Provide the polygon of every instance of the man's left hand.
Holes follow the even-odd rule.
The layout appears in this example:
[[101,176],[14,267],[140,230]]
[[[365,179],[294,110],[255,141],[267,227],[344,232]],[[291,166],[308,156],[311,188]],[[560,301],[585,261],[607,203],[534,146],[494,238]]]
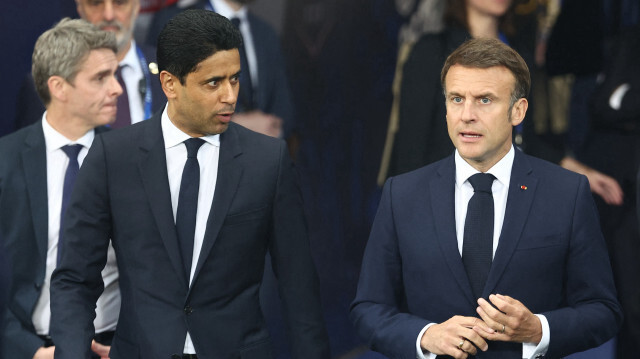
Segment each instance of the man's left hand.
[[485,331],[475,330],[482,336],[488,340],[497,341],[506,341],[524,343],[531,343],[538,344],[542,337],[542,326],[538,317],[519,301],[508,296],[497,294],[493,294],[489,296],[490,303],[483,298],[478,299],[478,306],[476,310],[485,323],[490,327],[495,330],[495,333],[488,333]]
[[106,346],[99,343],[94,340],[92,342],[91,348],[93,352],[94,352],[102,358],[100,359],[109,359],[109,356],[110,346]]

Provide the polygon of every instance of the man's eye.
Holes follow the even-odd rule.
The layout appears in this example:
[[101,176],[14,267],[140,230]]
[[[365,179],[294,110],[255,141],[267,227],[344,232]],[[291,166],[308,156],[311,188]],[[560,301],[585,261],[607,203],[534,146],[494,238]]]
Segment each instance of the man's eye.
[[480,100],[482,104],[487,104],[491,103],[491,100],[488,98],[483,98]]
[[460,97],[453,97],[452,100],[452,102],[456,103],[460,103],[462,102],[462,98]]
[[234,84],[239,82],[239,76],[232,76],[230,79],[231,83],[233,83]]
[[217,80],[213,80],[209,82],[208,81],[208,85],[212,87],[214,87],[218,86],[218,82]]

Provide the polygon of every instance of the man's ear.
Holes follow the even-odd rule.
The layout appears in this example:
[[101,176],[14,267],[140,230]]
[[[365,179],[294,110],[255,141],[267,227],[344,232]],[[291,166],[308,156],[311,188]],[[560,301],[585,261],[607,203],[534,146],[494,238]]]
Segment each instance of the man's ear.
[[528,102],[526,98],[519,98],[516,102],[511,109],[511,122],[512,126],[516,126],[520,124],[524,119],[526,112],[528,108]]
[[51,76],[47,81],[49,92],[52,99],[54,98],[60,101],[65,102],[67,99],[67,88],[70,84],[66,80],[59,76]]
[[168,99],[176,98],[176,93],[179,86],[181,85],[177,77],[176,77],[164,69],[159,75],[160,80],[163,91]]

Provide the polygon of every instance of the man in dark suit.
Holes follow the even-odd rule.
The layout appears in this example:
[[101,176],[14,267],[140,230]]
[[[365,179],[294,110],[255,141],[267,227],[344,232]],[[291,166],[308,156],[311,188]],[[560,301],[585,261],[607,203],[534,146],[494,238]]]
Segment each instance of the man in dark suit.
[[[41,358],[53,358],[54,344],[49,336],[50,320],[50,276],[56,266],[59,243],[64,242],[60,235],[61,220],[73,183],[73,174],[83,162],[97,132],[115,119],[117,96],[123,93],[114,75],[117,68],[115,35],[104,32],[83,20],[66,19],[40,36],[34,48],[32,71],[39,94],[47,109],[37,123],[0,139],[0,236],[4,250],[10,264],[11,282],[3,326],[1,357],[22,359]],[[98,279],[104,282],[105,290],[97,305],[94,327],[88,336],[104,344],[109,344],[117,323],[120,300],[118,286],[118,274],[112,248],[101,276],[98,272]]]
[[[76,0],[76,8],[79,16],[106,31],[112,32],[116,35],[118,50],[117,57],[120,68],[118,72],[119,80],[124,92],[118,101],[118,115],[115,122],[110,125],[114,128],[118,128],[150,118],[152,114],[162,109],[166,103],[166,99],[160,85],[155,55],[155,47],[144,45],[138,45],[133,39],[134,25],[140,9],[140,0],[106,0],[102,1],[84,0]],[[17,102],[16,117],[16,128],[23,128],[40,120],[45,108],[38,96],[31,76],[27,76],[20,90]]]
[[121,277],[122,310],[110,354],[110,358],[271,358],[271,343],[259,304],[259,293],[267,250],[271,256],[283,300],[285,317],[289,327],[292,352],[295,358],[328,358],[328,343],[319,303],[318,282],[310,254],[300,194],[294,169],[283,141],[255,133],[231,122],[239,88],[241,35],[229,20],[209,10],[187,10],[173,18],[160,33],[158,44],[158,61],[162,86],[168,99],[167,107],[148,121],[105,134],[97,139],[79,176],[66,219],[65,233],[66,243],[61,255],[61,264],[52,276],[53,341],[59,342],[55,358],[76,358],[89,350],[93,303],[103,289],[98,274],[105,260],[108,238],[113,238]]
[[[252,13],[246,5],[251,0],[199,0],[189,7],[189,9],[205,9],[210,10],[237,22],[243,38],[243,43],[240,53],[242,63],[246,65],[241,75],[241,88],[233,121],[257,132],[276,137],[288,138],[294,130],[295,125],[292,100],[279,38],[273,28],[267,23]],[[147,43],[155,45],[159,33],[163,26],[174,16],[185,9],[174,4],[155,14],[148,32]]]
[[614,336],[622,319],[604,241],[598,225],[597,214],[585,177],[524,154],[512,146],[512,129],[523,120],[528,106],[526,98],[530,84],[529,72],[522,58],[512,49],[495,39],[475,39],[464,43],[447,58],[441,76],[447,109],[446,118],[449,135],[456,149],[453,155],[426,167],[389,179],[385,185],[380,206],[365,253],[357,294],[352,306],[352,319],[361,335],[373,349],[393,358],[434,358],[439,355],[460,358],[557,358],[596,346]]

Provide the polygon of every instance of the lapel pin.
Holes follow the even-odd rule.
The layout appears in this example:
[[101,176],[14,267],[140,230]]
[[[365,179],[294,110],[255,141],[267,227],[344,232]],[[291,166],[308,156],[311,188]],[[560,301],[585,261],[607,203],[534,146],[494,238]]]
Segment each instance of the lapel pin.
[[527,190],[528,187],[524,185],[522,185],[520,186],[521,190]]

